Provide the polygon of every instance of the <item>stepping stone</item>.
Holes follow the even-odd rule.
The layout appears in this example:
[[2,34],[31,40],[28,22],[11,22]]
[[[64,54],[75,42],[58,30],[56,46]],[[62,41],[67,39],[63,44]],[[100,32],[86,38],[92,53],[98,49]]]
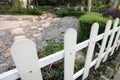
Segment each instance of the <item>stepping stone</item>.
[[10,52],[6,52],[3,56],[5,57],[3,58],[7,58],[11,56],[11,53]]
[[16,28],[11,30],[11,34],[24,34],[23,28]]
[[33,34],[34,37],[38,37],[42,34],[40,33],[36,34]]
[[50,24],[51,23],[47,21],[47,23],[43,24],[41,24],[41,26],[46,28],[47,26],[48,28]]

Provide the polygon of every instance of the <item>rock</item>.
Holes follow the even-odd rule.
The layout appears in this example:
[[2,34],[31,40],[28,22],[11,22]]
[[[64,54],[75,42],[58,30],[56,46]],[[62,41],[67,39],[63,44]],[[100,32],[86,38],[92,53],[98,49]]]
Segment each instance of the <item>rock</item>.
[[42,20],[41,19],[40,24],[48,22],[48,20]]
[[44,20],[46,18],[44,16],[40,16],[40,19]]
[[99,80],[110,80],[107,78],[103,75],[102,75]]
[[41,33],[37,33],[39,34],[33,34],[34,37],[37,37],[41,35]]
[[53,18],[50,17],[46,19],[51,22],[52,20],[53,22]]
[[9,64],[5,63],[1,63],[3,64],[0,64],[0,73],[7,71],[8,71],[9,67]]
[[40,25],[37,25],[37,27],[40,27]]
[[18,17],[18,21],[22,21],[22,20],[21,16],[19,19]]
[[110,79],[111,79],[114,74],[112,69],[109,67],[108,66],[105,72],[105,76]]
[[65,33],[65,30],[63,29],[62,28],[61,33]]
[[32,26],[31,29],[37,29],[37,27],[36,26]]
[[46,27],[45,28],[50,26],[50,22],[45,22],[47,23],[41,24],[42,27]]
[[22,35],[21,36],[17,36],[14,38],[14,42],[16,40],[22,39],[26,39],[26,36]]
[[115,62],[120,64],[120,52],[115,59]]
[[120,66],[119,69],[116,75],[115,75],[113,80],[120,80]]
[[39,31],[44,31],[43,28],[38,28]]
[[16,28],[11,30],[11,34],[24,34],[23,28]]
[[5,57],[3,58],[7,58],[11,56],[10,52],[6,52],[3,56]]
[[82,51],[78,51],[77,53],[76,51],[75,59],[81,61],[85,60],[84,59],[83,53],[84,54]]

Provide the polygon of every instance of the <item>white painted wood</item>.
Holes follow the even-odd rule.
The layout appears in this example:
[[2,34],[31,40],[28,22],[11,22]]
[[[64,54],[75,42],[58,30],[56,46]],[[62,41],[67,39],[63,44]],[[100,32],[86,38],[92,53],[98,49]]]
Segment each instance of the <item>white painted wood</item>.
[[103,38],[102,43],[98,57],[97,63],[95,67],[96,70],[98,68],[100,64],[102,59],[102,55],[105,49],[105,48],[107,41],[109,35],[108,34],[110,30],[112,22],[113,21],[109,20],[106,25],[105,30],[105,32],[103,33],[105,33]]
[[117,42],[117,46],[116,49],[117,51],[120,45],[120,38]]
[[[39,64],[39,68],[42,68],[46,66],[59,60],[63,58],[64,52],[64,50],[57,52],[45,57],[38,60]],[[18,73],[17,69],[13,69],[13,70],[8,71],[1,74],[0,75],[0,80],[15,80],[19,78],[20,76]],[[75,50],[76,48],[76,51],[82,50],[83,48],[87,47],[90,40],[89,39],[85,41],[78,44],[77,43]],[[101,34],[96,37],[97,42],[98,41],[100,40],[104,37],[104,33]],[[108,35],[111,35],[113,30],[110,30]],[[116,27],[118,28],[114,31],[117,32],[118,30],[119,28],[120,30],[120,27]]]
[[11,52],[12,56],[17,68],[22,79],[23,80],[34,80],[32,79],[37,80],[42,80],[41,72],[39,68],[37,53],[36,47],[33,41],[26,39],[22,39],[20,40],[16,40],[14,44],[12,45]]
[[17,69],[13,69],[13,70],[8,71],[1,74],[0,75],[0,80],[15,80],[19,78],[21,76],[18,74],[18,70]]
[[92,58],[93,54],[96,41],[97,33],[98,35],[99,24],[98,23],[94,23],[92,26],[90,36],[90,41],[88,47],[86,59],[85,64],[85,65],[84,69],[85,67],[82,79],[83,80],[86,78],[87,78],[87,77],[89,73],[90,65]]
[[113,54],[116,47],[114,46],[117,45],[118,40],[120,35],[120,29],[119,29],[116,36],[113,46],[112,51],[110,55],[114,55]]
[[[85,68],[83,68],[81,69],[73,75],[74,80],[81,76],[83,73]],[[90,64],[90,68],[94,66],[96,63],[98,59],[98,56],[97,58],[93,60]],[[102,59],[105,55],[105,51],[102,55]],[[112,50],[112,48],[110,48],[109,51],[110,53]],[[117,46],[117,45],[116,44],[116,46]]]
[[64,48],[65,52],[64,57],[64,80],[73,80],[74,69],[75,55],[75,49],[77,38],[77,34],[76,30],[75,30],[71,28],[72,29],[68,29],[65,34],[64,39]]
[[103,60],[104,63],[107,59],[109,54],[109,52],[108,52],[112,44],[114,37],[116,28],[117,28],[119,22],[119,18],[117,18],[114,23],[112,34],[111,33],[110,39],[108,43],[108,45],[106,50],[106,54]]

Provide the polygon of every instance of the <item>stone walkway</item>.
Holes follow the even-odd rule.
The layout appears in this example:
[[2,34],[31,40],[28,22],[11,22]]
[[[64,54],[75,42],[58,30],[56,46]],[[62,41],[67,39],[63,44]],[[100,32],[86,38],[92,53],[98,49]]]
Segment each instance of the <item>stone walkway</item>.
[[48,13],[44,13],[43,15],[39,16],[23,15],[14,15],[16,16],[10,15],[0,15],[0,73],[4,72],[13,67],[14,67],[14,64],[11,58],[10,53],[10,48],[14,41],[14,39],[16,36],[20,36],[24,35],[25,36],[29,39],[34,40],[39,36],[40,36],[43,31],[47,28],[50,27],[50,22],[55,21],[60,19],[58,18],[56,18],[55,15]]

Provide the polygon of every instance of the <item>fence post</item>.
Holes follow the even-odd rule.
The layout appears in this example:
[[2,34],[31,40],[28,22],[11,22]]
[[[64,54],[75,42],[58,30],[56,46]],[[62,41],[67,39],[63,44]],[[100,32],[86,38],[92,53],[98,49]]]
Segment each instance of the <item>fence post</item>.
[[106,25],[104,33],[104,37],[103,38],[102,43],[98,57],[98,58],[95,68],[96,70],[98,68],[102,59],[103,52],[104,52],[107,41],[109,34],[108,36],[111,26],[112,22],[113,21],[109,20]]
[[120,29],[119,29],[116,36],[113,46],[112,50],[110,55],[113,55],[115,49],[120,35]]
[[64,48],[65,52],[64,57],[64,80],[75,80],[73,79],[74,69],[75,55],[75,50],[77,37],[77,33],[76,30],[75,30],[71,28],[72,29],[68,29],[65,34],[64,39]]
[[19,39],[21,40],[16,40],[12,46],[11,48],[11,52],[12,56],[17,68],[22,80],[42,80],[41,72],[39,68],[38,61],[37,52],[36,47],[33,41],[26,39]]
[[84,69],[83,76],[82,80],[84,80],[86,77],[87,79],[87,77],[89,73],[90,65],[92,58],[93,54],[96,41],[97,33],[98,35],[99,24],[98,23],[94,23],[92,26],[90,36],[90,41],[88,45],[88,49],[86,57],[85,65]]
[[103,62],[105,62],[106,61],[109,54],[109,50],[111,46],[115,35],[115,31],[117,27],[119,22],[119,18],[117,18],[114,23],[112,34],[111,33],[110,39],[108,43],[108,45],[105,53],[106,53],[104,57]]

